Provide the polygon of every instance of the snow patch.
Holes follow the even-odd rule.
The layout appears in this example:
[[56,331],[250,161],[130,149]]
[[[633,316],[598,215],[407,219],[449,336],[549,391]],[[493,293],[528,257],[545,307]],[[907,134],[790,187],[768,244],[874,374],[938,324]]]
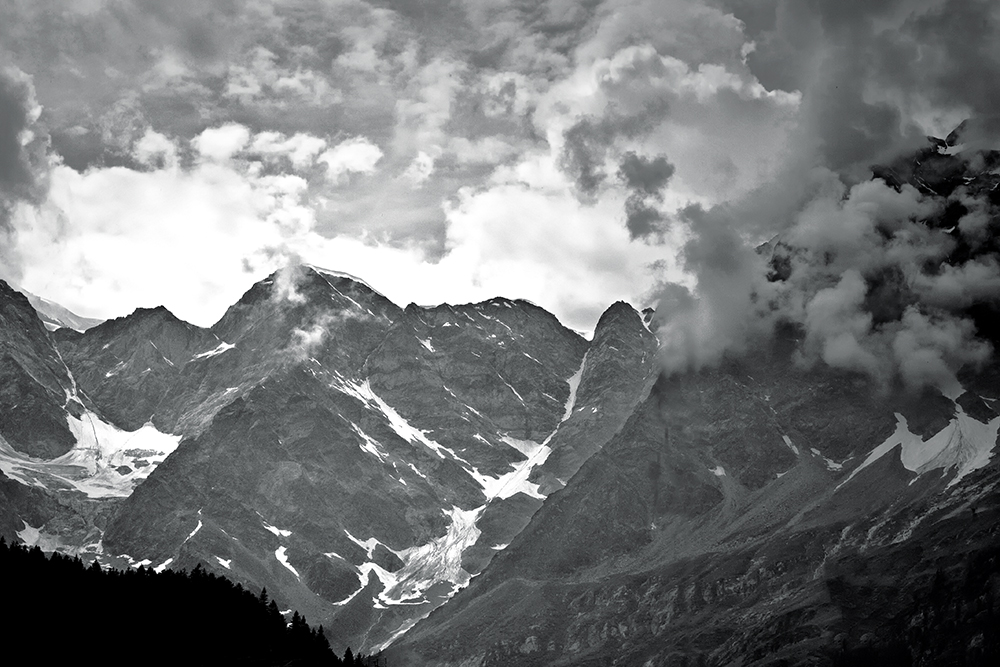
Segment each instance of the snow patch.
[[429,339],[418,339],[421,344],[429,351],[433,353],[436,351]]
[[723,467],[724,466],[719,465],[714,468],[710,469],[710,472],[717,477],[722,477],[727,475]]
[[266,522],[262,519],[262,523],[264,528],[278,537],[289,537],[292,533],[291,531],[278,528]]
[[522,404],[525,404],[525,400],[521,395],[503,376],[498,373],[498,376],[514,394]]
[[221,557],[215,556],[215,558],[219,564],[223,567],[227,569],[231,569],[232,559],[222,559]]
[[118,374],[118,373],[125,368],[126,363],[123,361],[119,361],[119,363],[115,365],[112,369],[105,373],[104,377],[108,378]]
[[427,475],[423,473],[412,463],[408,463],[408,465],[412,470],[416,474],[424,480],[428,480]]
[[38,544],[40,535],[40,529],[31,526],[26,522],[22,520],[25,528],[20,531],[16,531],[16,535],[20,538],[25,545],[30,546],[35,546]]
[[277,560],[286,568],[290,571],[298,578],[300,578],[300,576],[296,569],[289,563],[286,554],[286,547],[280,546],[274,553]]
[[156,573],[161,573],[175,560],[171,557],[162,562],[161,564],[153,568]]
[[800,451],[798,448],[791,440],[788,435],[782,435],[782,438],[786,446],[797,455],[799,455]]
[[826,457],[816,448],[809,448],[813,455],[822,459],[828,470],[833,471],[840,471],[843,467],[843,463],[838,463]]

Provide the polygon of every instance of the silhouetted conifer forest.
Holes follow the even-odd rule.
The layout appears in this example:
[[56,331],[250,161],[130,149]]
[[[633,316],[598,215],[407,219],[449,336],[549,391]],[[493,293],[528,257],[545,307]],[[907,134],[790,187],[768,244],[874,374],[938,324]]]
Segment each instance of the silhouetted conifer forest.
[[55,553],[47,555],[39,549],[9,544],[0,537],[0,591],[5,609],[0,625],[0,665],[136,666],[157,665],[188,666],[309,667],[318,666],[385,667],[377,657],[355,655],[348,649],[343,658],[334,655],[321,628],[311,628],[297,611],[287,620],[263,590],[258,596],[224,577],[208,573],[198,565],[192,572],[155,571],[145,567],[124,571],[101,568],[96,562],[88,567],[80,559]]

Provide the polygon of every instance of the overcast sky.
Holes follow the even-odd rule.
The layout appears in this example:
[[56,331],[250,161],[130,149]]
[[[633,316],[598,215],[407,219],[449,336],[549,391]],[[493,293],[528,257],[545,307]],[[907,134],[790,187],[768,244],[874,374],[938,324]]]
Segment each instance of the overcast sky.
[[498,295],[526,298],[554,312],[569,326],[589,331],[605,308],[619,298],[640,306],[656,302],[675,282],[707,289],[692,241],[702,213],[725,211],[740,241],[751,246],[787,228],[816,183],[835,181],[844,189],[871,176],[868,167],[922,141],[925,134],[944,136],[966,117],[993,112],[1000,98],[1000,2],[982,1],[784,0],[175,0],[4,0],[0,5],[0,276],[87,316],[114,317],[140,306],[165,305],[182,319],[208,327],[256,281],[289,262],[301,261],[356,274],[401,305],[469,302]]

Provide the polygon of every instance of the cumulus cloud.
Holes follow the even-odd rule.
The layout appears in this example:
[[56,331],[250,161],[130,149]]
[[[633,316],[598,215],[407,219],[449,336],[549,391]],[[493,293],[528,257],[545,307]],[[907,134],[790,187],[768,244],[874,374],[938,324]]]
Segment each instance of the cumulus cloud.
[[264,155],[277,157],[282,156],[287,158],[295,169],[304,169],[310,166],[315,162],[317,157],[327,146],[327,141],[323,138],[300,132],[288,137],[279,132],[267,131],[256,134],[248,150]]
[[203,158],[218,161],[224,161],[229,159],[247,145],[250,139],[250,130],[241,124],[229,123],[216,128],[208,128],[192,140],[192,145]]
[[326,164],[328,178],[334,183],[341,183],[352,173],[370,174],[374,172],[377,164],[383,158],[383,152],[379,147],[363,137],[355,137],[341,142],[332,148],[324,152],[319,156],[318,160]]
[[[285,245],[285,239],[310,230],[315,221],[311,209],[305,206],[306,180],[292,175],[262,175],[232,161],[221,164],[207,162],[186,170],[165,165],[141,171],[123,168],[91,170],[82,174],[66,166],[57,166],[51,171],[49,197],[37,207],[22,207],[12,221],[18,244],[13,248],[25,269],[22,282],[27,288],[53,297],[76,311],[107,317],[120,315],[138,306],[165,305],[185,320],[208,327],[245,291],[248,277],[260,278],[277,268],[268,250]],[[250,260],[251,274],[246,273],[246,261]]]
[[134,150],[135,158],[139,163],[148,167],[155,167],[176,166],[178,157],[178,149],[174,142],[164,135],[148,128],[142,137],[135,143]]
[[434,170],[434,166],[435,158],[426,152],[420,151],[404,172],[404,176],[412,181],[415,186],[419,186],[430,177]]

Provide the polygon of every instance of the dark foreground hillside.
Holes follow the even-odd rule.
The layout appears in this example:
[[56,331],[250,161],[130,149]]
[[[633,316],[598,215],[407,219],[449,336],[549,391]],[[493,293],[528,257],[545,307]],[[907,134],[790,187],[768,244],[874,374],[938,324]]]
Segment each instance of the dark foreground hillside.
[[199,567],[189,573],[140,568],[127,571],[103,570],[95,563],[87,568],[80,560],[55,553],[48,556],[39,549],[8,544],[0,537],[0,585],[7,609],[1,629],[3,664],[142,665],[184,665],[297,666],[375,665],[378,660],[352,656],[338,657],[331,650],[322,629],[310,627],[296,611],[288,621],[264,590],[257,596],[225,578],[209,574]]

